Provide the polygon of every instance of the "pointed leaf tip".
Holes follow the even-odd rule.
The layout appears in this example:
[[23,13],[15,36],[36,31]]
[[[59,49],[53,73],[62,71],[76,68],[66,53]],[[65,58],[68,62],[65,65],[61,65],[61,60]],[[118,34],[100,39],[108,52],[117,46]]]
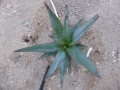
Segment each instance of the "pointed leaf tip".
[[90,60],[85,56],[87,55],[83,55],[85,54],[76,47],[71,47],[73,48],[68,48],[67,51],[71,57],[72,57],[75,62],[76,63],[80,63],[82,65],[91,72],[98,77],[100,77],[100,76],[97,70]]
[[70,29],[69,24],[69,22],[68,9],[66,4],[65,9],[65,14],[64,25],[63,34],[63,38],[64,40],[69,42],[70,40],[70,34],[69,27]]
[[49,8],[47,4],[44,2],[44,5],[48,8]]
[[62,89],[63,84],[63,80],[60,81],[61,87]]
[[16,52],[53,52],[57,50],[58,50],[59,46],[60,45],[56,42],[49,42],[51,43],[46,43],[32,46],[20,49],[15,51]]
[[56,36],[60,39],[62,39],[63,26],[59,19],[57,17],[52,11],[46,3],[44,3],[47,9],[50,19],[53,29],[55,32]]
[[99,73],[98,74],[98,70],[95,74],[97,78],[98,76],[101,80],[101,77]]
[[99,18],[99,17],[98,13],[96,16]]
[[15,50],[14,52],[19,52],[19,50]]
[[65,7],[66,11],[68,11],[68,6],[66,4]]
[[67,69],[69,65],[69,56],[67,54],[66,56],[62,61],[60,64],[59,69],[60,67],[60,79],[61,87],[62,87],[65,75]]
[[76,30],[75,31],[72,35],[72,41],[78,41],[79,38],[90,28],[99,17],[98,13],[97,15],[96,15],[89,20],[83,25]]
[[100,77],[99,75],[99,79],[102,79],[101,75]]
[[71,27],[70,33],[72,33],[76,31],[77,29],[81,27],[83,20],[85,16],[84,15],[72,29]]
[[47,6],[47,5],[44,1],[45,6]]
[[60,49],[57,54],[53,63],[52,64],[52,65],[47,75],[47,77],[48,79],[51,75],[52,77],[52,75],[58,67],[60,63],[65,57],[65,55],[66,55],[64,50]]

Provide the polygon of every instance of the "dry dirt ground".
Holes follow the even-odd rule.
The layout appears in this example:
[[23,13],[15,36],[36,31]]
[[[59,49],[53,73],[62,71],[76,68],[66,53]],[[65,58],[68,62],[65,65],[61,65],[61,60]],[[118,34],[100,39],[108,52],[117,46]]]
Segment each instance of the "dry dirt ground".
[[[60,88],[59,71],[56,71],[52,77],[46,81],[45,88],[44,90],[120,90],[120,0],[53,0],[55,5],[58,12],[59,18],[63,23],[64,15],[64,5],[67,4],[69,9],[70,21],[70,26],[73,26],[81,17],[85,16],[83,23],[85,22],[98,13],[100,17],[84,36],[79,41],[90,47],[94,47],[89,57],[94,64],[97,68],[102,78],[100,79],[96,77],[82,67],[78,68],[74,65],[74,62],[71,62],[70,68],[68,72],[65,77],[64,82],[63,88]],[[41,54],[39,53],[13,53],[14,50],[28,46],[40,43],[51,42],[52,40],[48,37],[51,33],[50,28],[51,26],[47,12],[44,5],[44,0],[0,0],[0,52],[1,50],[0,57],[0,90],[39,90],[40,84],[47,66],[48,64],[48,60],[53,60],[52,57],[42,60],[37,60]],[[46,0],[47,4],[52,8],[50,1]],[[28,43],[24,42],[27,39]],[[84,50],[85,53],[88,50]]]

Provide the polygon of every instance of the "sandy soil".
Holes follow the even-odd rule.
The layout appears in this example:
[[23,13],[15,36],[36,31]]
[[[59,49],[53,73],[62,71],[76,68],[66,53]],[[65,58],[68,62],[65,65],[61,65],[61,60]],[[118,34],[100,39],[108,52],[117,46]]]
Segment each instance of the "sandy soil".
[[[72,61],[71,63],[69,71],[65,76],[63,88],[60,88],[59,71],[56,71],[54,75],[49,79],[47,81],[45,85],[45,90],[120,90],[120,29],[120,14],[119,10],[120,6],[120,0],[54,0],[55,5],[60,19],[63,23],[64,15],[64,4],[68,5],[70,16],[70,26],[73,26],[81,17],[85,16],[83,23],[85,22],[98,13],[100,17],[84,36],[79,41],[90,47],[93,47],[93,51],[91,53],[89,57],[94,64],[97,68],[102,78],[102,80],[96,77],[82,67],[78,68],[74,64]],[[46,0],[0,0],[0,51],[1,49],[0,58],[0,90],[39,90],[40,84],[47,66],[48,64],[48,60],[53,60],[53,57],[48,58],[43,60],[36,60],[40,57],[41,53],[13,53],[14,50],[35,44],[48,42],[53,41],[48,37],[51,33],[50,28],[51,26],[47,12],[43,2]],[[46,1],[52,9],[51,3],[47,0]],[[27,39],[29,41],[28,44],[23,41]],[[85,53],[88,50],[84,50]]]

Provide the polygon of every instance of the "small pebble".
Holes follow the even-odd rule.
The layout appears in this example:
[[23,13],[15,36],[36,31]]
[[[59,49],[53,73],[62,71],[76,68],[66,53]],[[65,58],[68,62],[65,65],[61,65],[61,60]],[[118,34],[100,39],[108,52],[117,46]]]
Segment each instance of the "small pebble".
[[10,81],[10,83],[13,83],[13,81]]
[[99,62],[96,62],[97,65],[99,65]]
[[118,60],[113,60],[113,63],[116,63],[117,61]]
[[52,90],[49,86],[48,90]]
[[117,23],[120,24],[120,22]]
[[113,51],[112,54],[113,57],[115,55],[115,51]]
[[68,69],[67,67],[66,73],[68,73]]
[[74,80],[71,84],[71,86],[75,86],[76,84],[76,82]]
[[11,3],[10,5],[9,3],[6,7],[8,8],[6,9],[11,9],[12,7]]
[[77,16],[80,14],[78,13],[73,14]]
[[28,21],[24,21],[22,24],[25,26],[30,26],[30,23]]
[[59,88],[61,88],[61,85],[59,84],[56,86]]
[[73,76],[73,70],[70,75]]
[[11,14],[16,14],[18,12],[13,10],[12,10]]

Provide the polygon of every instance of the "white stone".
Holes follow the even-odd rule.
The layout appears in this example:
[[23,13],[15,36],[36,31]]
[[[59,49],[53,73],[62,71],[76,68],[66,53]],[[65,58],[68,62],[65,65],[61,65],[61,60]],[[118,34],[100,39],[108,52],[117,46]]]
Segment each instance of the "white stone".
[[112,53],[112,56],[116,55],[115,54],[114,50]]
[[68,67],[66,71],[68,74]]
[[48,90],[52,90],[49,86]]
[[13,83],[13,81],[10,81],[10,83]]
[[61,88],[61,85],[59,84],[56,86],[59,88]]
[[113,63],[116,63],[117,61],[118,60],[113,60]]
[[6,9],[11,9],[12,7],[11,3],[10,5],[9,3],[6,7],[8,8]]
[[99,65],[99,62],[96,62],[97,65]]

